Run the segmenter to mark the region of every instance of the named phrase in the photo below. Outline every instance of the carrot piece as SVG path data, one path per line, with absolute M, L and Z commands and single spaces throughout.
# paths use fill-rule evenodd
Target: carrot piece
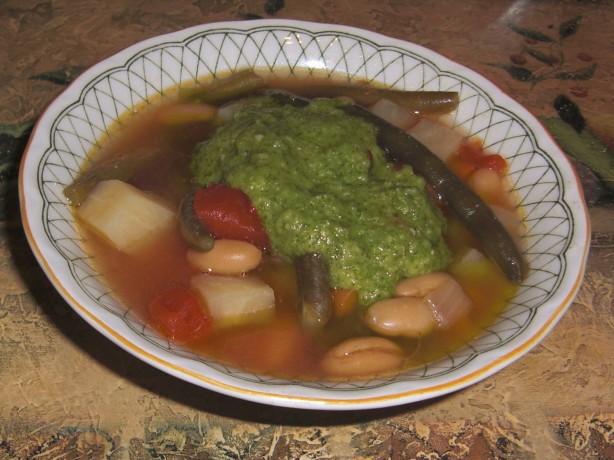
M 349 315 L 353 311 L 354 311 L 358 304 L 358 291 L 351 289 L 336 288 L 332 290 L 333 314 L 339 318 Z
M 491 155 L 486 155 L 480 159 L 479 163 L 480 167 L 489 169 L 495 172 L 500 176 L 504 175 L 506 171 L 508 166 L 506 160 L 498 154 L 493 154 Z
M 490 154 L 485 152 L 480 142 L 474 140 L 472 141 L 465 141 L 459 148 L 458 154 L 451 157 L 448 163 L 451 169 L 459 176 L 464 179 L 468 178 L 475 170 L 485 168 L 489 169 L 495 172 L 500 176 L 504 176 L 508 166 L 506 160 L 501 156 L 497 154 Z

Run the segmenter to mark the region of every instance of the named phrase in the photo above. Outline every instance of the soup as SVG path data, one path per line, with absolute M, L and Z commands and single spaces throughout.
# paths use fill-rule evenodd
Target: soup
M 484 243 L 471 233 L 434 188 L 407 165 L 389 157 L 378 141 L 379 120 L 422 141 L 479 195 L 517 241 L 522 231 L 514 197 L 505 179 L 506 160 L 484 151 L 478 141 L 470 140 L 439 122 L 438 116 L 454 107 L 450 93 L 418 95 L 392 92 L 359 85 L 350 87 L 314 79 L 263 80 L 250 72 L 175 94 L 122 120 L 115 133 L 91 153 L 92 163 L 65 192 L 74 207 L 88 250 L 115 295 L 162 335 L 212 359 L 249 371 L 295 379 L 374 378 L 431 362 L 464 345 L 492 323 L 516 289 L 513 280 L 483 253 Z M 368 113 L 365 119 L 351 112 L 357 107 Z M 262 94 L 273 89 L 285 91 Z

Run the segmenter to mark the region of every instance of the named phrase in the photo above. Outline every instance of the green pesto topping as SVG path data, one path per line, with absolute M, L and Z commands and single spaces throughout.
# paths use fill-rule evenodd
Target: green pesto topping
M 393 295 L 396 283 L 401 279 L 445 268 L 451 254 L 444 241 L 445 221 L 441 213 L 428 199 L 423 179 L 413 174 L 410 167 L 396 167 L 387 162 L 376 142 L 376 128 L 363 120 L 347 115 L 337 107 L 343 102 L 331 100 L 316 100 L 304 108 L 281 105 L 263 96 L 248 102 L 236 114 L 233 120 L 223 127 L 208 141 L 197 146 L 192 163 L 192 170 L 199 184 L 226 183 L 241 189 L 250 196 L 265 225 L 275 252 L 292 258 L 308 252 L 318 252 L 328 258 L 331 271 L 331 283 L 333 287 L 358 289 L 362 306 Z

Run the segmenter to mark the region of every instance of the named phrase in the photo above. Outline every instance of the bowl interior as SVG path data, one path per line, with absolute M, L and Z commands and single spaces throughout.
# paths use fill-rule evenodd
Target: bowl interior
M 573 170 L 539 123 L 528 112 L 479 75 L 424 48 L 365 31 L 345 27 L 296 22 L 252 21 L 206 25 L 152 39 L 129 48 L 86 71 L 50 106 L 37 125 L 22 164 L 20 187 L 24 227 L 38 260 L 60 293 L 91 325 L 137 357 L 173 375 L 213 390 L 255 401 L 292 407 L 345 409 L 375 407 L 405 403 L 440 395 L 479 381 L 523 355 L 551 329 L 569 305 L 581 280 L 587 248 L 588 228 L 586 211 Z M 71 211 L 62 195 L 63 188 L 72 182 L 86 161 L 88 154 L 111 130 L 117 119 L 135 106 L 152 102 L 173 88 L 207 76 L 221 74 L 250 67 L 274 76 L 306 71 L 358 81 L 375 82 L 399 89 L 457 91 L 460 96 L 460 108 L 448 117 L 451 124 L 469 135 L 482 139 L 487 150 L 503 155 L 509 162 L 509 176 L 523 208 L 528 231 L 524 254 L 531 270 L 507 309 L 476 339 L 444 359 L 389 379 L 346 383 L 288 381 L 233 369 L 196 355 L 159 337 L 113 297 L 82 245 Z

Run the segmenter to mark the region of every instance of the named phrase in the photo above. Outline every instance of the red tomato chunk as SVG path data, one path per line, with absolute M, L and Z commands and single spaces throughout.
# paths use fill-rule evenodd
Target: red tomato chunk
M 232 239 L 246 241 L 264 250 L 269 244 L 268 236 L 259 214 L 254 207 L 249 196 L 241 190 L 225 185 L 210 185 L 206 188 L 197 190 L 194 197 L 194 209 L 196 214 L 204 223 L 214 237 L 220 239 Z
M 462 143 L 459 149 L 458 155 L 451 158 L 450 163 L 451 169 L 464 179 L 470 176 L 475 170 L 483 168 L 489 169 L 495 172 L 501 176 L 505 174 L 508 166 L 506 160 L 498 154 L 489 154 L 485 152 L 480 142 L 474 141 L 467 141 Z
M 189 289 L 181 287 L 173 287 L 160 292 L 149 305 L 149 313 L 156 326 L 162 334 L 171 339 L 181 342 L 191 342 L 207 338 L 211 333 L 211 319 L 209 315 L 205 314 L 199 303 L 198 299 Z

